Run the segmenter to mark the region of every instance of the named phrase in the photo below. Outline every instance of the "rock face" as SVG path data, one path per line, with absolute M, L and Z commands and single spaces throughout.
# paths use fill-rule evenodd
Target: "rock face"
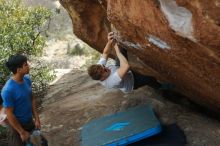
M 76 35 L 91 46 L 101 52 L 105 45 L 107 33 L 112 30 L 117 32 L 117 40 L 121 45 L 125 47 L 132 56 L 129 60 L 133 69 L 146 74 L 152 74 L 160 80 L 168 81 L 176 85 L 178 91 L 186 95 L 192 100 L 204 106 L 220 112 L 220 0 L 192 0 L 105 0 L 60 0 L 60 3 L 65 7 L 72 19 L 74 31 Z M 114 30 L 109 29 L 114 25 Z

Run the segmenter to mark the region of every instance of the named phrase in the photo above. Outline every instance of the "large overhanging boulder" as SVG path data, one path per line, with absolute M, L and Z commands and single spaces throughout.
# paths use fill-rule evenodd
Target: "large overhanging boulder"
M 220 0 L 131 0 L 60 0 L 60 2 L 67 10 L 72 20 L 74 33 L 81 39 L 92 47 L 101 52 L 104 47 L 107 40 L 107 33 L 114 27 L 114 31 L 117 32 L 117 41 L 128 50 L 129 54 L 132 54 L 129 61 L 133 69 L 143 73 L 153 75 L 160 80 L 168 81 L 176 85 L 178 91 L 186 95 L 192 100 L 204 106 L 220 112 Z

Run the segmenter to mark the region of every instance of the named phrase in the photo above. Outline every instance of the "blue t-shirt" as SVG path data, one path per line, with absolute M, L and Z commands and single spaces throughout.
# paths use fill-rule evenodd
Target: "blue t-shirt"
M 3 105 L 5 108 L 9 107 L 13 107 L 14 109 L 14 114 L 20 123 L 24 124 L 30 122 L 32 119 L 32 92 L 31 81 L 29 77 L 30 76 L 24 76 L 23 81 L 23 83 L 19 83 L 13 80 L 14 79 L 9 79 L 6 83 L 2 90 L 1 94 L 3 99 Z

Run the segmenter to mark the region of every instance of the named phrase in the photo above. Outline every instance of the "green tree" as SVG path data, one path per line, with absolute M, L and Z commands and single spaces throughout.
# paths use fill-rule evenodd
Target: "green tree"
M 0 83 L 3 84 L 5 83 L 10 75 L 9 71 L 5 68 L 5 62 L 11 54 L 21 53 L 28 56 L 28 58 L 32 58 L 37 56 L 41 56 L 43 48 L 45 45 L 45 38 L 43 34 L 46 30 L 46 25 L 51 16 L 51 12 L 47 9 L 43 7 L 28 7 L 23 4 L 21 0 L 0 0 L 0 59 Z M 46 66 L 42 64 L 37 63 L 32 70 L 31 75 L 34 74 L 32 79 L 34 83 L 34 91 L 42 96 L 42 91 L 45 91 L 45 89 L 39 91 L 42 87 L 46 87 L 48 83 L 53 77 L 50 73 L 50 69 Z M 40 81 L 39 78 L 43 78 Z

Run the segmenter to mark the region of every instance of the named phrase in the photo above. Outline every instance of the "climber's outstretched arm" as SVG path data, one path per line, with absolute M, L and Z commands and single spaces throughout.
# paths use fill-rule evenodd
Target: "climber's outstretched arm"
M 117 71 L 119 76 L 122 78 L 123 78 L 128 71 L 130 66 L 129 65 L 127 60 L 120 51 L 120 50 L 117 44 L 114 45 L 116 46 L 114 46 L 116 54 L 120 62 L 120 66 Z

